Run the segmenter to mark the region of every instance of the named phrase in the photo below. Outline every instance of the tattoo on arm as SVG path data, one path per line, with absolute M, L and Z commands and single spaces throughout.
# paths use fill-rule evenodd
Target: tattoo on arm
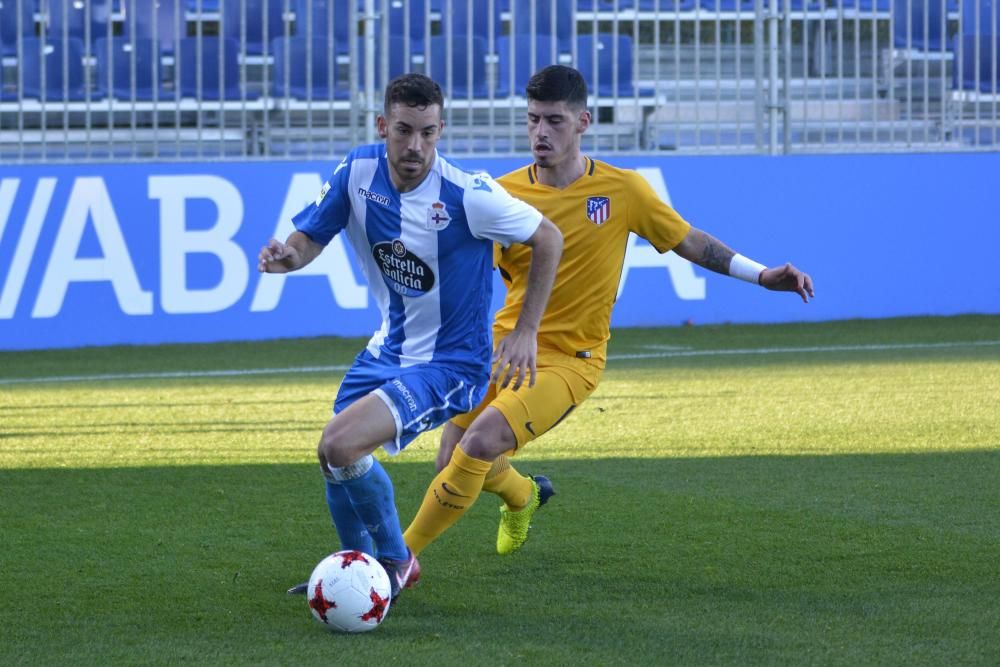
M 732 258 L 736 254 L 732 250 L 713 238 L 709 237 L 706 240 L 706 244 L 703 249 L 698 264 L 705 268 L 721 274 L 728 274 L 729 268 Z

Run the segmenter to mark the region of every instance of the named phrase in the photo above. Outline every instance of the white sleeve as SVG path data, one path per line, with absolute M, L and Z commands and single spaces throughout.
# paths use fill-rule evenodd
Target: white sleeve
M 468 221 L 470 232 L 477 238 L 485 238 L 499 243 L 506 248 L 511 244 L 524 242 L 534 234 L 543 217 L 538 210 L 526 203 L 513 197 L 501 186 L 486 174 L 479 174 L 467 186 L 464 193 L 464 206 Z

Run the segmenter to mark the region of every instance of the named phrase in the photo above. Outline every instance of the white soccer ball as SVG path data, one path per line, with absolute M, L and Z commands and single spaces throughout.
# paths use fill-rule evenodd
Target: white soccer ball
M 389 576 L 381 565 L 374 557 L 359 551 L 339 551 L 328 556 L 316 566 L 310 577 L 307 594 L 308 603 L 314 618 L 332 630 L 352 633 L 370 631 L 382 623 L 389 609 L 391 597 L 391 586 Z

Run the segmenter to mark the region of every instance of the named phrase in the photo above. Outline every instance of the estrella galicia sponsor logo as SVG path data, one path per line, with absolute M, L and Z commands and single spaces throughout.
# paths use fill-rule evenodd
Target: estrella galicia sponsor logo
M 390 206 L 391 204 L 389 197 L 366 189 L 362 187 L 358 187 L 358 193 L 369 200 L 384 206 Z
M 433 288 L 435 281 L 435 276 L 429 265 L 407 249 L 401 240 L 396 239 L 392 241 L 379 242 L 372 246 L 373 257 L 386 279 L 390 287 L 403 296 L 416 297 L 427 293 Z

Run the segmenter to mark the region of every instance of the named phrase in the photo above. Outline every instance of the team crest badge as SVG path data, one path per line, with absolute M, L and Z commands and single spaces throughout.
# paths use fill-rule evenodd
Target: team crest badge
M 597 225 L 601 225 L 609 219 L 611 214 L 610 207 L 610 197 L 589 197 L 587 200 L 587 216 L 590 221 Z
M 428 230 L 435 231 L 441 231 L 447 227 L 451 220 L 443 203 L 439 202 L 435 202 L 427 210 L 427 221 L 426 225 Z

